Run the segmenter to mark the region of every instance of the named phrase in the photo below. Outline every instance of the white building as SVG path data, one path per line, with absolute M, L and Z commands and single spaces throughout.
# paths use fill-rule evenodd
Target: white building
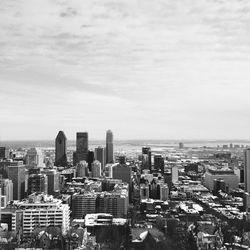
M 44 165 L 44 156 L 42 152 L 39 148 L 32 148 L 28 150 L 26 156 L 26 164 L 27 168 L 42 168 Z
M 209 167 L 206 173 L 205 172 L 204 183 L 205 187 L 207 187 L 211 192 L 214 188 L 214 180 L 216 179 L 220 179 L 224 180 L 227 190 L 230 191 L 238 188 L 239 181 L 239 177 L 235 174 L 233 170 L 228 168 L 222 167 Z
M 178 173 L 179 169 L 178 171 L 178 166 L 173 166 L 172 169 L 172 183 L 174 183 L 178 182 L 178 177 L 179 179 Z
M 68 231 L 70 223 L 70 209 L 68 204 L 62 204 L 62 200 L 54 199 L 53 196 L 49 196 L 42 194 L 39 195 L 30 195 L 28 200 L 23 201 L 17 203 L 18 210 L 17 211 L 22 214 L 22 221 L 21 226 L 22 224 L 23 237 L 30 236 L 35 229 L 40 227 L 57 226 L 61 228 L 63 235 Z M 15 225 L 12 227 L 15 228 Z

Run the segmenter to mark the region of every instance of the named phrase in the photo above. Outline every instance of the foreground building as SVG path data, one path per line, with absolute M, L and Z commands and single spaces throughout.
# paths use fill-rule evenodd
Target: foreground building
M 35 195 L 30 195 L 28 200 L 23 201 L 17 203 L 17 209 L 16 213 L 22 214 L 21 219 L 22 217 L 21 230 L 24 238 L 29 237 L 36 228 L 48 227 L 49 226 L 60 227 L 63 235 L 69 230 L 70 218 L 70 210 L 68 204 L 62 204 L 62 200 L 55 199 L 51 196 L 49 196 L 42 194 L 38 195 L 34 194 Z M 12 228 L 18 229 L 13 224 Z

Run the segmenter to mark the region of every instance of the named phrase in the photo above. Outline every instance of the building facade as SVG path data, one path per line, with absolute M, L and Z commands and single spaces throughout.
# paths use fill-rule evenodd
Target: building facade
M 63 167 L 67 166 L 67 139 L 63 131 L 59 131 L 59 132 L 55 140 L 55 166 L 63 166 Z
M 108 130 L 106 133 L 106 163 L 112 163 L 114 162 L 113 141 L 113 134 L 111 130 Z

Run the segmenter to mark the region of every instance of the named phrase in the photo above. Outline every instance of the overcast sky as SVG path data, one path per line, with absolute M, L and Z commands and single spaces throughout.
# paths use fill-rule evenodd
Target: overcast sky
M 54 139 L 58 130 L 64 130 L 69 139 L 75 138 L 76 131 L 88 131 L 90 139 L 104 139 L 106 130 L 111 129 L 114 133 L 115 138 L 130 139 L 250 139 L 250 0 L 85 0 L 0 0 L 0 139 Z

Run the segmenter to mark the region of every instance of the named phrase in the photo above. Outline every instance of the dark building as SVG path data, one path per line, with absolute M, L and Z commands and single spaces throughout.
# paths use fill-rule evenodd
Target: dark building
M 30 175 L 28 179 L 28 194 L 37 193 L 35 192 L 42 193 L 47 193 L 47 176 L 43 174 L 33 174 L 35 175 Z
M 88 133 L 86 132 L 77 132 L 76 137 L 76 163 L 79 163 L 81 161 L 87 161 L 88 151 Z
M 149 147 L 142 147 L 142 169 L 147 169 L 151 170 L 152 165 L 151 158 L 151 148 Z
M 226 185 L 224 180 L 222 179 L 214 179 L 214 187 L 213 191 L 214 195 L 218 195 L 219 191 L 226 192 Z
M 186 173 L 191 172 L 199 173 L 198 172 L 198 163 L 192 163 L 185 165 L 185 167 L 184 168 Z
M 105 165 L 106 159 L 106 149 L 102 147 L 99 146 L 98 148 L 95 148 L 95 160 L 97 160 L 101 163 L 101 167 L 103 170 Z
M 9 166 L 8 169 L 8 177 L 13 183 L 13 199 L 16 200 L 20 200 L 24 198 L 25 196 L 25 166 L 23 165 L 18 165 L 14 166 Z
M 67 166 L 67 143 L 67 139 L 63 131 L 59 131 L 59 132 L 55 140 L 55 166 L 63 166 L 63 167 Z
M 106 163 L 113 163 L 114 161 L 113 145 L 113 134 L 111 130 L 108 130 L 106 133 Z
M 154 154 L 154 169 L 162 172 L 163 174 L 164 172 L 164 168 L 165 164 L 164 163 L 164 159 L 162 155 L 160 155 L 156 154 L 155 156 Z
M 123 164 L 121 165 L 126 164 L 126 156 L 122 155 L 120 156 L 119 157 L 119 164 Z
M 90 150 L 88 151 L 87 160 L 89 171 L 91 171 L 91 167 L 93 162 L 94 162 L 95 158 L 94 155 L 94 151 Z
M 0 159 L 4 159 L 8 158 L 8 154 L 6 148 L 4 147 L 0 147 Z

